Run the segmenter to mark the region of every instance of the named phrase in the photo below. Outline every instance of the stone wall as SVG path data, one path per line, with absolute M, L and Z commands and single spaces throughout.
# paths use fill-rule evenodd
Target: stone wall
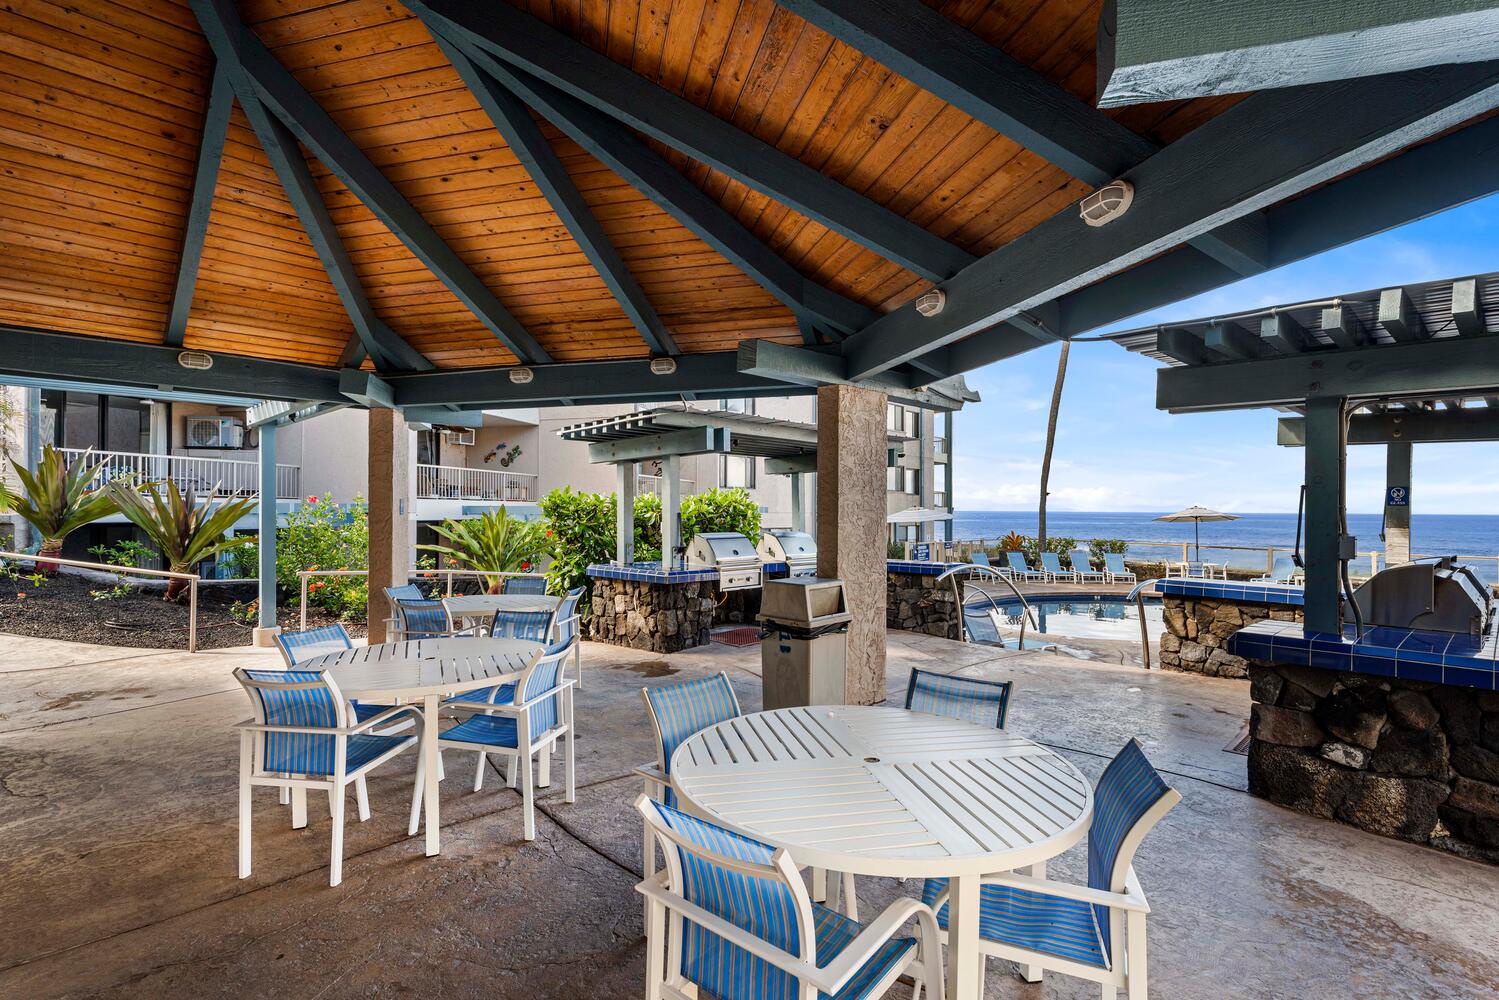
M 716 609 L 715 583 L 711 581 L 667 585 L 597 578 L 593 582 L 592 614 L 589 620 L 589 639 L 639 649 L 667 653 L 707 644 Z
M 1499 863 L 1499 693 L 1310 668 L 1249 661 L 1252 707 L 1248 779 L 1251 793 L 1298 811 L 1336 820 L 1382 835 L 1411 841 L 1490 863 Z
M 1248 661 L 1227 652 L 1228 639 L 1242 627 L 1268 618 L 1286 621 L 1302 621 L 1302 609 L 1288 605 L 1272 605 L 1214 598 L 1186 598 L 1168 595 L 1163 600 L 1163 616 L 1166 629 L 1159 642 L 1159 662 L 1163 668 L 1223 677 L 1243 678 L 1248 676 Z
M 956 640 L 961 638 L 959 622 L 960 611 L 950 580 L 936 585 L 937 575 L 888 572 L 887 577 L 886 623 L 888 628 L 919 632 Z

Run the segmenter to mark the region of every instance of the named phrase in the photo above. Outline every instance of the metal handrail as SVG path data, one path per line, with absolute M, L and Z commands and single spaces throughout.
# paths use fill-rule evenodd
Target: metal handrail
M 189 619 L 187 652 L 197 652 L 197 603 L 199 578 L 196 574 L 122 566 L 31 554 L 8 552 L 0 552 L 0 558 L 24 562 L 45 563 L 113 572 L 123 579 L 132 575 L 187 580 L 189 585 Z
M 1009 577 L 992 567 L 978 564 L 960 564 L 951 567 L 937 578 L 937 584 L 961 572 L 965 574 L 965 579 L 977 574 L 1003 583 L 1009 587 L 1023 607 L 1019 641 L 1019 650 L 1024 651 L 1025 624 L 1028 619 L 1039 633 L 1040 627 L 1026 598 Z M 967 641 L 967 627 L 964 618 L 964 609 L 967 605 L 955 579 L 952 584 L 958 605 L 961 635 L 962 641 Z M 999 611 L 1000 607 L 991 595 L 985 591 L 979 590 L 994 611 Z
M 1142 649 L 1143 669 L 1151 670 L 1151 657 L 1144 602 L 1146 596 L 1159 597 L 1163 595 L 1153 589 L 1147 595 L 1147 588 L 1154 588 L 1159 582 L 1158 577 L 1139 582 L 1126 597 L 1126 601 L 1133 599 L 1136 603 L 1139 617 Z

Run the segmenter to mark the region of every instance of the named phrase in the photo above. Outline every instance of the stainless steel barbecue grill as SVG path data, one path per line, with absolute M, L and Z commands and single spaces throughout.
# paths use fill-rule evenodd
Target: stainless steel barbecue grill
M 816 542 L 809 533 L 787 529 L 768 529 L 763 531 L 758 548 L 758 556 L 762 563 L 785 563 L 788 568 L 788 575 L 793 578 L 815 576 L 817 559 Z
M 1366 626 L 1408 628 L 1476 635 L 1483 635 L 1491 621 L 1494 605 L 1490 590 L 1469 567 L 1457 563 L 1454 556 L 1424 559 L 1388 568 L 1372 576 L 1355 590 L 1353 596 Z
M 686 568 L 691 570 L 716 569 L 719 573 L 719 590 L 726 591 L 757 588 L 761 581 L 761 562 L 755 547 L 746 536 L 732 532 L 716 532 L 695 534 L 688 545 L 686 555 Z

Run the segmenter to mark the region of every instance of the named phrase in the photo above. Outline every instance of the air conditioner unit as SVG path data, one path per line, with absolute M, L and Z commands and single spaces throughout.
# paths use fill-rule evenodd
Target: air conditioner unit
M 244 427 L 240 420 L 227 417 L 190 417 L 185 420 L 186 443 L 189 448 L 213 448 L 234 449 L 243 448 Z
M 462 429 L 450 428 L 443 431 L 450 443 L 459 446 L 473 446 L 476 439 L 476 431 L 471 428 Z

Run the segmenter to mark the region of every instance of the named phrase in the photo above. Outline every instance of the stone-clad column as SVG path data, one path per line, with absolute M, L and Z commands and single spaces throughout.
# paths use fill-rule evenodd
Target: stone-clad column
M 369 591 L 368 606 L 369 641 L 373 644 L 386 641 L 386 619 L 392 614 L 382 588 L 407 584 L 411 568 L 411 523 L 410 434 L 401 411 L 373 407 L 368 412 Z
M 885 699 L 886 625 L 887 591 L 885 557 L 886 511 L 886 396 L 879 391 L 835 384 L 818 389 L 817 526 L 818 576 L 843 579 L 847 606 L 853 617 L 849 630 L 845 696 L 850 704 L 871 704 Z

